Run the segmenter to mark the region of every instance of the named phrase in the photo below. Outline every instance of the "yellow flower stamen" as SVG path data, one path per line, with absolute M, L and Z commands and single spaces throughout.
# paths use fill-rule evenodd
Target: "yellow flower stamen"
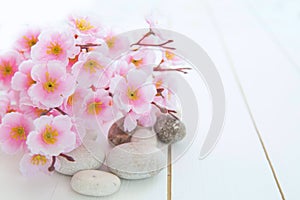
M 47 46 L 47 50 L 46 53 L 48 54 L 57 56 L 62 53 L 63 50 L 59 43 L 55 42 L 50 42 L 49 46 Z
M 101 102 L 93 102 L 89 104 L 88 103 L 87 109 L 87 113 L 91 115 L 96 114 L 96 115 L 100 114 L 100 113 L 102 110 L 102 104 L 104 104 L 100 101 Z
M 46 75 L 46 81 L 43 85 L 44 90 L 48 92 L 53 92 L 58 88 L 59 84 L 58 84 L 56 79 L 50 77 L 49 72 L 46 72 L 45 77 Z
M 131 63 L 132 62 L 135 66 L 137 68 L 138 68 L 142 65 L 143 61 L 143 59 L 138 60 L 132 59 Z
M 41 116 L 43 114 L 48 112 L 48 110 L 44 109 L 40 109 L 36 107 L 34 108 L 34 112 L 37 116 Z
M 87 61 L 86 61 L 83 67 L 84 69 L 85 70 L 89 72 L 90 73 L 95 73 L 96 71 L 96 69 L 103 69 L 104 67 L 100 65 L 97 61 L 91 59 Z
M 56 129 L 52 128 L 50 125 L 46 125 L 46 127 L 43 133 L 42 134 L 42 140 L 47 144 L 55 144 L 57 141 L 57 136 L 59 135 Z
M 30 48 L 35 45 L 38 41 L 38 38 L 33 35 L 31 37 L 23 36 L 24 41 L 25 40 L 28 47 L 29 48 Z
M 95 27 L 91 25 L 90 22 L 86 21 L 88 20 L 82 19 L 76 19 L 75 22 L 76 28 L 81 31 L 84 32 L 90 30 L 94 28 Z
M 26 137 L 25 129 L 21 126 L 16 126 L 18 127 L 13 127 L 11 130 L 10 134 L 13 139 L 18 140 L 26 140 L 27 136 Z
M 70 106 L 72 106 L 74 104 L 75 98 L 75 93 L 73 94 L 72 95 L 68 97 L 67 101 L 67 105 Z
M 110 48 L 110 49 L 114 47 L 116 39 L 115 37 L 110 37 L 112 38 L 108 38 L 106 41 L 106 45 L 107 43 L 108 48 Z
M 127 94 L 129 99 L 131 100 L 135 100 L 139 99 L 139 95 L 138 90 L 132 90 L 129 88 L 128 87 Z
M 156 88 L 160 88 L 162 86 L 163 82 L 162 80 L 158 80 L 158 82 L 157 80 L 155 84 Z
M 167 51 L 166 50 L 165 55 L 168 60 L 172 60 L 175 56 L 175 54 L 169 51 Z
M 36 83 L 37 82 L 32 79 L 30 74 L 28 74 L 27 78 L 27 82 L 28 86 L 32 86 L 31 85 Z
M 13 75 L 14 71 L 13 72 L 13 67 L 8 63 L 2 63 L 4 64 L 0 65 L 0 71 L 1 73 L 4 77 Z
M 47 158 L 43 155 L 38 154 L 34 155 L 31 159 L 31 164 L 36 165 L 45 165 L 47 162 Z

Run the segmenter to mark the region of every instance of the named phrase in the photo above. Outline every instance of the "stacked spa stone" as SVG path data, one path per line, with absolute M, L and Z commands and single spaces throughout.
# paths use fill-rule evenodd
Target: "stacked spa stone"
M 166 152 L 167 146 L 183 139 L 186 133 L 184 124 L 179 120 L 169 115 L 162 115 L 157 118 L 156 124 L 150 128 L 138 127 L 130 132 L 124 131 L 124 117 L 117 121 L 111 126 L 108 135 L 108 140 L 112 147 L 105 160 L 105 154 L 98 143 L 90 139 L 86 140 L 81 146 L 68 154 L 74 158 L 75 162 L 70 162 L 63 159 L 59 158 L 61 166 L 57 171 L 63 174 L 72 176 L 71 185 L 72 189 L 80 194 L 92 196 L 105 196 L 113 194 L 119 190 L 121 183 L 120 178 L 125 179 L 132 180 L 148 178 L 157 174 L 167 165 L 166 161 L 167 159 Z M 111 173 L 98 170 L 104 162 Z

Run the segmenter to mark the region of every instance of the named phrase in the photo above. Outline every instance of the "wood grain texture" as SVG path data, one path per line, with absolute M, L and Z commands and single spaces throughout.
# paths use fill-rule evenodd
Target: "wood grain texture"
M 229 14 L 221 11 L 225 5 L 220 2 L 213 1 L 214 12 L 218 21 L 226 43 L 230 52 L 243 88 L 259 130 L 261 134 L 269 154 L 280 183 L 287 199 L 299 199 L 300 194 L 297 189 L 299 182 L 300 175 L 299 170 L 300 164 L 298 160 L 300 154 L 298 142 L 300 138 L 299 132 L 300 128 L 299 124 L 297 120 L 300 116 L 299 96 L 300 82 L 300 75 L 295 67 L 289 59 L 281 50 L 265 30 L 261 28 L 254 16 L 247 12 L 247 8 L 235 1 L 228 1 L 225 6 L 234 11 Z

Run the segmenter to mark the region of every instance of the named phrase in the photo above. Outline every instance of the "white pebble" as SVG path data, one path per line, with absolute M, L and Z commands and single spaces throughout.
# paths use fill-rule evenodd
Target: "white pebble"
M 121 183 L 120 179 L 116 176 L 110 173 L 102 171 L 96 170 L 85 170 L 77 173 L 72 177 L 71 182 L 71 186 L 73 190 L 81 194 L 91 196 L 107 196 L 112 194 L 118 191 L 120 187 Z
M 94 169 L 99 169 L 104 161 L 105 157 L 105 154 L 101 147 L 97 142 L 89 140 L 86 140 L 82 145 L 74 150 L 66 154 L 68 155 L 75 159 L 75 161 L 73 162 L 67 161 L 65 158 L 59 157 L 58 158 L 60 162 L 60 168 L 55 170 L 58 172 L 65 175 L 72 175 L 79 171 L 83 170 Z
M 110 171 L 112 172 L 121 178 L 128 179 L 142 179 L 151 177 L 159 173 L 166 165 L 166 157 L 163 152 L 159 149 L 151 145 L 148 145 L 144 143 L 136 142 L 130 142 L 132 143 L 127 143 L 117 146 L 111 150 L 107 158 L 106 163 Z
M 146 128 L 140 128 L 136 130 L 132 136 L 131 141 L 132 142 L 142 142 L 146 143 L 150 145 L 156 146 L 157 142 L 157 137 L 155 132 Z

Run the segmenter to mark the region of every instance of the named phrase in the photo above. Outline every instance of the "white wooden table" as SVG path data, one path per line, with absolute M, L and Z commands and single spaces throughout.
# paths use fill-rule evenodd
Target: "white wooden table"
M 226 122 L 222 137 L 213 153 L 206 160 L 198 160 L 199 152 L 209 121 L 204 118 L 201 125 L 201 130 L 188 150 L 181 158 L 154 178 L 138 181 L 122 181 L 121 190 L 115 195 L 104 198 L 95 198 L 78 195 L 72 191 L 69 184 L 70 178 L 59 175 L 29 179 L 22 177 L 18 170 L 18 156 L 12 157 L 0 153 L 0 199 L 13 200 L 17 199 L 30 200 L 43 199 L 48 200 L 72 199 L 139 200 L 178 200 L 189 199 L 218 200 L 254 200 L 296 200 L 300 199 L 300 122 L 300 41 L 299 37 L 300 29 L 300 3 L 296 1 L 238 0 L 207 0 L 199 1 L 193 0 L 177 1 L 173 0 L 127 1 L 70 1 L 70 6 L 59 6 L 58 1 L 49 1 L 45 3 L 31 0 L 22 2 L 15 1 L 1 2 L 0 23 L 0 49 L 7 47 L 12 39 L 11 33 L 15 33 L 19 24 L 53 22 L 71 11 L 84 9 L 101 15 L 105 23 L 123 27 L 126 30 L 145 27 L 143 15 L 153 9 L 157 9 L 168 18 L 172 30 L 182 33 L 191 38 L 203 47 L 216 65 L 223 80 L 227 99 Z M 204 85 L 200 85 L 199 92 L 205 93 Z M 179 150 L 174 146 L 172 151 L 173 155 Z M 35 9 L 34 13 L 28 15 L 29 9 Z M 201 115 L 205 116 L 207 110 L 203 109 Z M 24 4 L 17 7 L 17 3 Z

